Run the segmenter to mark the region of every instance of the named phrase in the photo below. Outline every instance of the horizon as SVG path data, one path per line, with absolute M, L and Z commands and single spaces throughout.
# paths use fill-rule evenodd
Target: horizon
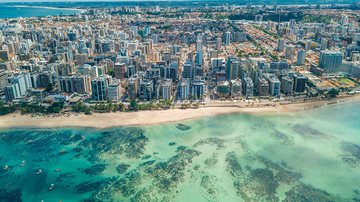
M 89 2 L 93 3 L 120 2 L 118 3 L 124 2 L 128 3 L 135 2 L 155 2 L 153 3 L 162 2 L 209 2 L 228 3 L 226 2 L 232 3 L 241 2 L 241 0 L 240 1 L 232 0 L 226 0 L 222 1 L 218 0 L 198 0 L 194 1 L 186 0 L 159 0 L 155 1 L 149 0 L 103 0 L 99 1 L 95 0 L 45 0 L 0 0 L 0 3 L 77 3 L 79 2 L 84 3 Z M 268 4 L 276 4 L 280 2 L 288 4 L 299 4 L 300 2 L 303 4 L 315 4 L 313 3 L 320 4 L 330 4 L 334 3 L 336 4 L 353 3 L 357 2 L 360 3 L 360 1 L 356 0 L 340 0 L 342 1 L 335 0 L 331 0 L 324 2 L 317 2 L 315 0 L 300 0 L 287 2 L 284 0 L 250 0 L 249 3 Z

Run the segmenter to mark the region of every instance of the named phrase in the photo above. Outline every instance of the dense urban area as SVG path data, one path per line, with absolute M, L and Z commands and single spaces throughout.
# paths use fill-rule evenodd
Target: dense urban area
M 83 9 L 75 15 L 6 19 L 0 19 L 0 114 L 7 114 L 18 110 L 25 114 L 42 114 L 76 112 L 92 113 L 97 112 L 150 110 L 176 108 L 184 109 L 218 105 L 237 102 L 244 105 L 269 106 L 281 103 L 290 103 L 333 98 L 339 96 L 350 96 L 359 93 L 360 65 L 360 17 L 359 6 L 355 4 L 345 6 L 333 5 L 269 6 L 237 6 L 228 4 L 223 6 L 187 7 L 141 7 L 137 6 L 127 7 Z

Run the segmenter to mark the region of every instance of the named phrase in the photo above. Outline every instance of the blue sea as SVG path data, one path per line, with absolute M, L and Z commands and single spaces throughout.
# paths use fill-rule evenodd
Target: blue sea
M 135 127 L 120 127 L 104 129 L 83 128 L 25 129 L 0 129 L 0 201 L 46 201 L 184 201 L 315 201 L 360 201 L 360 109 L 360 103 L 347 103 L 299 113 L 255 115 L 247 114 L 235 114 L 207 117 L 201 119 L 153 126 Z
M 8 18 L 29 17 L 47 16 L 66 15 L 71 15 L 76 13 L 80 10 L 76 10 L 57 8 L 38 7 L 24 6 L 24 7 L 12 5 L 1 5 L 0 3 L 0 18 Z

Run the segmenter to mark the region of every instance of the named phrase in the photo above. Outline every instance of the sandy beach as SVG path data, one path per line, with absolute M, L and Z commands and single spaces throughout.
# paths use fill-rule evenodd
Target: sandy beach
M 20 127 L 31 128 L 35 127 L 44 128 L 71 127 L 81 127 L 104 128 L 119 126 L 153 125 L 171 122 L 180 122 L 186 120 L 204 117 L 231 113 L 268 114 L 282 114 L 314 109 L 330 105 L 351 102 L 356 102 L 360 101 L 360 95 L 355 95 L 357 96 L 346 97 L 328 100 L 289 104 L 277 104 L 274 106 L 244 106 L 244 103 L 231 103 L 231 106 L 227 103 L 220 103 L 216 105 L 201 107 L 198 109 L 177 109 L 150 111 L 127 112 L 105 113 L 95 113 L 91 115 L 77 114 L 69 114 L 57 116 L 47 115 L 49 116 L 40 116 L 22 115 L 19 113 L 15 113 L 0 117 L 0 128 L 15 128 Z

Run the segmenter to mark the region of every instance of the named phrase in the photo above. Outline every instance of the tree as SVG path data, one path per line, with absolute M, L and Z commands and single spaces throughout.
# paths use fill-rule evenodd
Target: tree
M 134 99 L 133 98 L 130 102 L 130 110 L 137 111 L 138 109 L 138 102 Z
M 63 102 L 54 102 L 53 104 L 46 109 L 46 113 L 60 113 L 63 108 L 64 104 Z
M 332 89 L 328 91 L 327 96 L 330 98 L 334 98 L 339 94 L 339 90 L 334 88 L 332 88 Z
M 91 114 L 92 112 L 91 113 L 91 108 L 87 106 L 82 102 L 77 102 L 72 108 L 73 111 L 78 113 L 83 112 L 85 114 Z
M 0 115 L 4 115 L 12 113 L 16 111 L 17 107 L 14 105 L 5 106 L 3 102 L 1 100 L 0 102 Z

